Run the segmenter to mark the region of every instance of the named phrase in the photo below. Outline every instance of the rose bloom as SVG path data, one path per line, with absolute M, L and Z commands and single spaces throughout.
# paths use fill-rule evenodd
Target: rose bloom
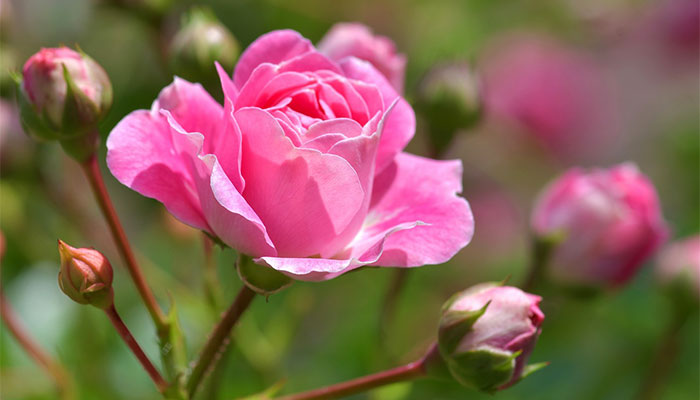
M 133 111 L 114 128 L 107 141 L 109 169 L 120 182 L 144 195 L 159 200 L 181 221 L 218 237 L 224 243 L 289 276 L 304 280 L 326 280 L 363 265 L 408 267 L 444 263 L 469 242 L 473 232 L 473 219 L 468 203 L 456 194 L 462 190 L 460 161 L 436 161 L 401 152 L 414 134 L 415 120 L 412 108 L 371 64 L 350 56 L 336 63 L 317 51 L 310 42 L 291 30 L 274 31 L 257 39 L 242 55 L 231 79 L 217 64 L 225 99 L 223 108 L 201 86 L 177 79 L 162 91 L 150 110 Z
M 583 157 L 599 152 L 614 132 L 616 125 L 611 112 L 610 94 L 606 88 L 602 71 L 592 58 L 549 38 L 528 34 L 499 40 L 487 50 L 481 70 L 483 74 L 486 111 L 488 115 L 528 135 L 546 150 L 560 158 Z
M 338 23 L 333 26 L 318 44 L 318 50 L 333 60 L 338 61 L 351 56 L 370 62 L 377 70 L 383 74 L 400 95 L 403 91 L 406 61 L 405 56 L 396 52 L 396 46 L 392 40 L 384 36 L 374 35 L 368 27 L 359 23 Z
M 557 281 L 578 286 L 596 286 L 619 285 L 629 280 L 641 265 L 667 238 L 667 226 L 662 216 L 657 194 L 651 182 L 630 162 L 606 170 L 597 169 L 587 173 L 577 168 L 569 171 L 549 185 L 539 197 L 532 216 L 532 228 L 537 235 L 544 236 L 563 234 L 563 242 L 555 246 L 548 267 L 550 277 Z

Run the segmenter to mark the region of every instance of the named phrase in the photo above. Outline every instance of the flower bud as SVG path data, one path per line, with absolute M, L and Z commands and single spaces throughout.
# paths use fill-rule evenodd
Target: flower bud
M 183 16 L 180 30 L 175 34 L 170 45 L 170 54 L 172 66 L 176 73 L 186 79 L 201 81 L 216 76 L 214 63 L 219 62 L 225 70 L 232 70 L 240 52 L 239 44 L 233 35 L 216 17 L 209 9 L 195 7 Z
M 467 62 L 455 62 L 437 66 L 431 69 L 422 80 L 419 89 L 416 107 L 427 123 L 429 137 L 434 149 L 438 152 L 443 152 L 450 143 L 458 130 L 471 128 L 480 120 L 482 113 L 482 100 L 480 82 L 474 71 Z
M 545 317 L 538 305 L 542 298 L 524 292 L 517 288 L 488 283 L 474 286 L 453 296 L 443 307 L 438 338 L 440 352 L 452 376 L 463 385 L 484 391 L 491 392 L 509 387 L 546 364 L 525 365 L 541 331 L 540 327 Z
M 540 196 L 536 204 L 531 221 L 533 230 L 540 240 L 555 236 L 562 238 L 551 250 L 544 273 L 550 281 L 578 288 L 595 289 L 622 284 L 631 278 L 644 261 L 648 259 L 667 236 L 667 226 L 662 216 L 657 194 L 651 182 L 630 162 L 607 170 L 597 169 L 587 173 L 579 169 L 571 170 L 548 186 Z
M 355 57 L 369 62 L 384 76 L 399 94 L 403 93 L 405 75 L 406 59 L 404 55 L 397 53 L 395 44 L 390 38 L 374 34 L 367 26 L 359 23 L 338 23 L 331 28 L 317 45 L 318 50 L 333 60 L 338 61 L 347 57 Z
M 112 87 L 106 72 L 93 59 L 81 52 L 77 52 L 66 47 L 44 48 L 30 58 L 24 65 L 19 91 L 22 125 L 28 133 L 40 139 L 51 140 L 59 140 L 68 154 L 81 161 L 94 154 L 97 146 L 97 123 L 107 114 L 112 102 Z
M 113 273 L 110 263 L 101 253 L 93 249 L 72 247 L 59 239 L 58 246 L 61 261 L 61 265 L 58 277 L 59 286 L 64 293 L 73 300 L 81 304 L 90 304 L 103 310 L 113 305 L 113 291 L 112 287 Z
M 665 248 L 658 257 L 658 261 L 656 265 L 656 276 L 659 283 L 670 290 L 673 295 L 684 301 L 697 304 L 700 302 L 700 234 L 669 245 Z

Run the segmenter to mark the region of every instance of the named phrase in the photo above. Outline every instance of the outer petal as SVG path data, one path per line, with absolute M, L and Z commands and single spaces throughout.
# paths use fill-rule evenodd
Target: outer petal
M 241 88 L 248 79 L 255 68 L 264 63 L 278 64 L 282 62 L 311 51 L 315 51 L 311 42 L 304 38 L 298 33 L 292 30 L 276 30 L 268 33 L 260 37 L 251 44 L 241 56 L 236 66 L 234 73 L 234 83 L 237 88 Z
M 387 239 L 382 256 L 372 265 L 410 267 L 428 264 L 438 264 L 446 262 L 471 240 L 474 228 L 474 220 L 469 206 L 466 200 L 456 195 L 461 189 L 461 162 L 456 160 L 452 161 L 437 161 L 400 152 L 391 165 L 376 177 L 370 210 L 361 235 L 371 238 L 374 234 L 382 235 L 386 230 L 405 223 L 418 222 L 422 223 L 412 229 L 394 233 Z
M 376 163 L 376 169 L 377 175 L 389 165 L 395 156 L 404 149 L 415 133 L 415 114 L 410 105 L 402 98 L 396 92 L 383 75 L 376 70 L 370 63 L 353 57 L 349 57 L 341 61 L 340 65 L 345 74 L 349 78 L 376 85 L 380 91 L 385 105 L 392 104 L 396 98 L 400 99 L 386 124 L 381 141 Z
M 182 157 L 173 154 L 173 147 L 169 127 L 166 121 L 158 114 L 143 110 L 133 112 L 120 121 L 107 138 L 107 165 L 112 173 L 120 182 L 143 195 L 160 201 L 175 217 L 196 228 L 212 232 L 204 217 L 196 190 L 188 168 Z
M 255 179 L 246 179 L 246 188 L 243 195 L 263 221 L 279 254 L 288 257 L 303 257 L 319 254 L 332 239 L 345 230 L 361 207 L 366 195 L 356 172 L 346 160 L 334 154 L 324 154 L 312 149 L 295 148 L 285 134 L 277 121 L 267 112 L 257 108 L 245 108 L 236 111 L 234 115 L 243 133 L 243 177 L 255 176 Z

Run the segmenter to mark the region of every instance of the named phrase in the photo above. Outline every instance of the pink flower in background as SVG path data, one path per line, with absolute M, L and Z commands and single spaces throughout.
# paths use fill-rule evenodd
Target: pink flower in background
M 486 112 L 495 118 L 513 125 L 530 134 L 546 149 L 561 157 L 585 155 L 601 149 L 614 128 L 610 110 L 610 95 L 606 89 L 602 72 L 592 58 L 549 39 L 530 35 L 521 35 L 516 38 L 503 39 L 495 44 L 485 55 L 482 69 L 485 86 Z
M 549 276 L 556 281 L 572 285 L 597 287 L 622 284 L 632 277 L 640 266 L 667 237 L 667 226 L 662 216 L 657 194 L 651 182 L 632 164 L 623 164 L 606 170 L 598 169 L 586 173 L 580 169 L 572 169 L 549 185 L 539 197 L 532 218 L 532 227 L 535 233 L 542 236 L 562 234 L 564 239 L 553 251 L 548 267 Z
M 457 161 L 436 161 L 401 152 L 414 134 L 415 120 L 412 108 L 371 64 L 350 56 L 336 63 L 317 51 L 311 43 L 292 30 L 274 31 L 257 39 L 242 55 L 231 80 L 218 66 L 225 98 L 223 108 L 199 86 L 177 78 L 162 91 L 150 110 L 136 110 L 123 119 L 109 135 L 107 163 L 117 180 L 142 194 L 159 200 L 181 221 L 219 237 L 226 244 L 287 275 L 304 280 L 329 279 L 364 265 L 411 267 L 445 262 L 470 241 L 473 230 L 473 219 L 467 202 L 456 194 L 461 191 L 461 163 Z
M 331 28 L 318 44 L 318 50 L 333 60 L 339 61 L 346 57 L 353 56 L 370 62 L 380 72 L 385 76 L 400 95 L 403 91 L 406 61 L 405 56 L 396 52 L 396 46 L 392 40 L 384 36 L 374 35 L 368 27 L 359 23 L 338 23 Z
M 686 284 L 691 290 L 696 301 L 700 299 L 700 235 L 696 235 L 668 245 L 659 255 L 656 269 L 656 273 L 659 281 L 664 285 L 673 285 L 676 281 L 680 281 Z
M 449 361 L 448 365 L 454 377 L 463 384 L 483 390 L 491 391 L 508 387 L 521 379 L 529 357 L 541 332 L 541 326 L 545 317 L 539 306 L 541 297 L 524 292 L 518 288 L 506 286 L 497 286 L 488 283 L 474 286 L 456 295 L 445 305 L 441 325 L 439 339 L 442 354 Z M 474 321 L 474 313 L 479 313 L 486 306 L 485 311 Z M 458 330 L 462 335 L 454 335 Z M 515 357 L 516 352 L 521 353 Z

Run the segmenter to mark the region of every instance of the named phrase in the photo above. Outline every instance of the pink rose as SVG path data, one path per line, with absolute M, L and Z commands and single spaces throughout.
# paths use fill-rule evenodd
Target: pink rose
M 589 173 L 576 169 L 571 170 L 548 186 L 540 196 L 535 207 L 532 219 L 532 226 L 535 233 L 541 236 L 563 234 L 565 239 L 553 250 L 548 268 L 552 278 L 565 283 L 583 286 L 600 286 L 621 284 L 630 279 L 638 268 L 667 237 L 667 228 L 662 216 L 658 198 L 652 183 L 632 164 L 623 164 L 607 170 L 596 169 Z
M 583 156 L 600 151 L 602 144 L 609 140 L 614 128 L 610 110 L 610 95 L 606 89 L 603 73 L 594 60 L 583 53 L 567 47 L 551 39 L 526 34 L 500 40 L 484 57 L 484 63 L 482 67 L 485 90 L 486 112 L 498 120 L 508 123 L 529 135 L 545 149 L 560 157 Z
M 445 305 L 439 338 L 440 350 L 446 360 L 453 376 L 461 383 L 481 390 L 490 391 L 506 388 L 519 381 L 523 375 L 528 359 L 541 332 L 541 325 L 545 317 L 539 306 L 542 297 L 526 293 L 515 287 L 481 284 L 470 288 L 456 295 Z M 458 331 L 462 335 L 455 335 Z
M 672 286 L 677 283 L 681 284 L 681 287 L 674 287 L 674 289 L 685 289 L 697 303 L 700 298 L 700 235 L 696 235 L 674 243 L 668 246 L 660 253 L 656 267 L 656 274 L 660 283 L 666 286 Z
M 339 62 L 344 58 L 353 56 L 371 63 L 377 70 L 383 74 L 399 94 L 403 93 L 406 61 L 405 56 L 396 52 L 396 46 L 392 40 L 384 36 L 374 35 L 368 27 L 359 23 L 338 23 L 332 27 L 318 44 L 318 50 L 333 60 Z
M 225 98 L 223 108 L 199 86 L 178 78 L 162 91 L 150 110 L 133 111 L 114 128 L 107 142 L 109 168 L 119 181 L 144 195 L 159 200 L 181 221 L 214 235 L 228 245 L 289 276 L 304 280 L 326 280 L 363 265 L 408 267 L 445 262 L 470 241 L 473 230 L 472 215 L 467 202 L 456 194 L 462 190 L 460 161 L 436 161 L 401 152 L 415 132 L 414 110 L 370 63 L 351 57 L 335 63 L 317 51 L 310 42 L 292 30 L 273 31 L 257 39 L 242 55 L 231 80 L 218 66 Z

